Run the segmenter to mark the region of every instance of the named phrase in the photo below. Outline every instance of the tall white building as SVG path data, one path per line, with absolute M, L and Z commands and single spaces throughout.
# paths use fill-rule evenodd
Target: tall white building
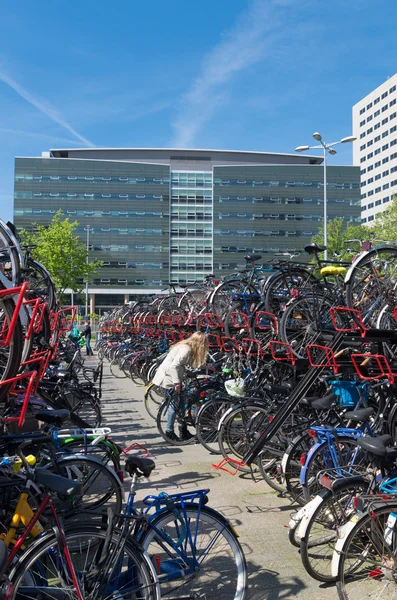
M 397 74 L 395 74 L 353 106 L 352 112 L 353 120 L 353 134 L 357 139 L 353 144 L 353 164 L 360 167 L 361 179 L 361 209 L 362 223 L 371 223 L 374 219 L 375 215 L 388 207 L 393 195 L 397 193 Z

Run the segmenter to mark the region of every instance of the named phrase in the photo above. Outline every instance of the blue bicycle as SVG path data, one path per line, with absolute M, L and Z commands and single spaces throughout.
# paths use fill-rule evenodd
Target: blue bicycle
M 196 490 L 198 491 L 170 494 L 147 495 L 143 501 L 145 505 L 144 513 L 147 518 L 145 526 L 135 531 L 135 536 L 151 558 L 158 575 L 161 589 L 161 595 L 170 600 L 186 600 L 196 598 L 204 598 L 212 600 L 244 600 L 246 596 L 247 582 L 247 569 L 244 554 L 235 531 L 230 523 L 222 514 L 207 506 L 209 489 Z M 128 525 L 128 518 L 141 515 L 134 505 L 138 480 L 142 477 L 149 477 L 156 465 L 152 459 L 129 456 L 126 461 L 125 469 L 131 475 L 132 479 L 124 516 L 126 529 Z

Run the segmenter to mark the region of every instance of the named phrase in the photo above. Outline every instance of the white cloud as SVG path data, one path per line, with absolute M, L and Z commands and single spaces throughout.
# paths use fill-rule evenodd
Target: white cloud
M 291 33 L 285 26 L 285 19 L 290 9 L 298 4 L 297 0 L 252 0 L 247 11 L 240 17 L 235 27 L 222 35 L 224 39 L 215 46 L 204 59 L 200 74 L 192 83 L 189 90 L 182 97 L 179 114 L 172 124 L 175 130 L 174 140 L 171 145 L 175 147 L 188 147 L 193 145 L 196 135 L 202 127 L 222 104 L 226 96 L 226 86 L 236 74 L 242 72 L 262 60 L 266 55 L 274 53 L 279 60 L 284 51 L 282 39 L 288 44 L 288 37 Z
M 58 143 L 60 142 L 75 145 L 79 145 L 78 141 L 56 136 L 52 136 L 44 134 L 37 132 L 32 132 L 21 130 L 0 127 L 0 133 L 6 133 L 8 134 L 32 138 L 46 141 L 50 143 Z
M 53 121 L 59 124 L 81 142 L 87 146 L 94 147 L 95 145 L 77 132 L 57 111 L 46 102 L 44 102 L 40 99 L 34 96 L 27 90 L 5 73 L 0 71 L 0 80 L 14 90 L 15 92 L 29 103 L 35 107 L 43 114 Z

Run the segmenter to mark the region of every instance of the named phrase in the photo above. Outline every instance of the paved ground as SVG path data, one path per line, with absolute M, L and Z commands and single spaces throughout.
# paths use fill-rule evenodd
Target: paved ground
M 238 532 L 245 552 L 249 570 L 249 592 L 246 600 L 274 600 L 294 598 L 317 600 L 337 600 L 336 590 L 313 581 L 303 569 L 297 550 L 290 545 L 286 528 L 294 508 L 287 499 L 282 498 L 262 481 L 254 482 L 246 475 L 232 477 L 227 473 L 215 471 L 211 464 L 219 461 L 217 456 L 211 456 L 202 446 L 169 447 L 158 434 L 155 422 L 147 415 L 143 403 L 143 388 L 138 388 L 128 379 L 115 379 L 106 367 L 104 381 L 103 402 L 104 424 L 111 426 L 115 441 L 127 446 L 134 441 L 140 442 L 148 448 L 156 462 L 157 468 L 149 483 L 144 481 L 138 499 L 153 490 L 187 490 L 193 488 L 210 488 L 210 504 L 230 519 Z

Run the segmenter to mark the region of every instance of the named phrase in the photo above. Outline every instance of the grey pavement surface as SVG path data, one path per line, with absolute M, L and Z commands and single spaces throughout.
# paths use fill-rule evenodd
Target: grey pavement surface
M 111 427 L 113 440 L 125 446 L 137 441 L 148 448 L 157 464 L 150 481 L 143 480 L 137 498 L 141 500 L 147 493 L 207 488 L 211 490 L 209 495 L 210 505 L 223 513 L 236 528 L 245 552 L 249 573 L 249 586 L 247 600 L 276 600 L 290 598 L 317 600 L 337 600 L 336 589 L 312 580 L 303 569 L 297 549 L 289 544 L 287 527 L 291 514 L 295 508 L 286 498 L 279 497 L 264 481 L 253 482 L 250 476 L 244 474 L 233 477 L 227 473 L 215 470 L 211 464 L 219 462 L 219 457 L 208 453 L 202 446 L 194 445 L 175 447 L 167 445 L 158 433 L 156 425 L 146 412 L 143 402 L 144 389 L 136 386 L 128 379 L 116 379 L 110 373 L 105 360 L 105 374 L 103 384 L 103 424 Z

